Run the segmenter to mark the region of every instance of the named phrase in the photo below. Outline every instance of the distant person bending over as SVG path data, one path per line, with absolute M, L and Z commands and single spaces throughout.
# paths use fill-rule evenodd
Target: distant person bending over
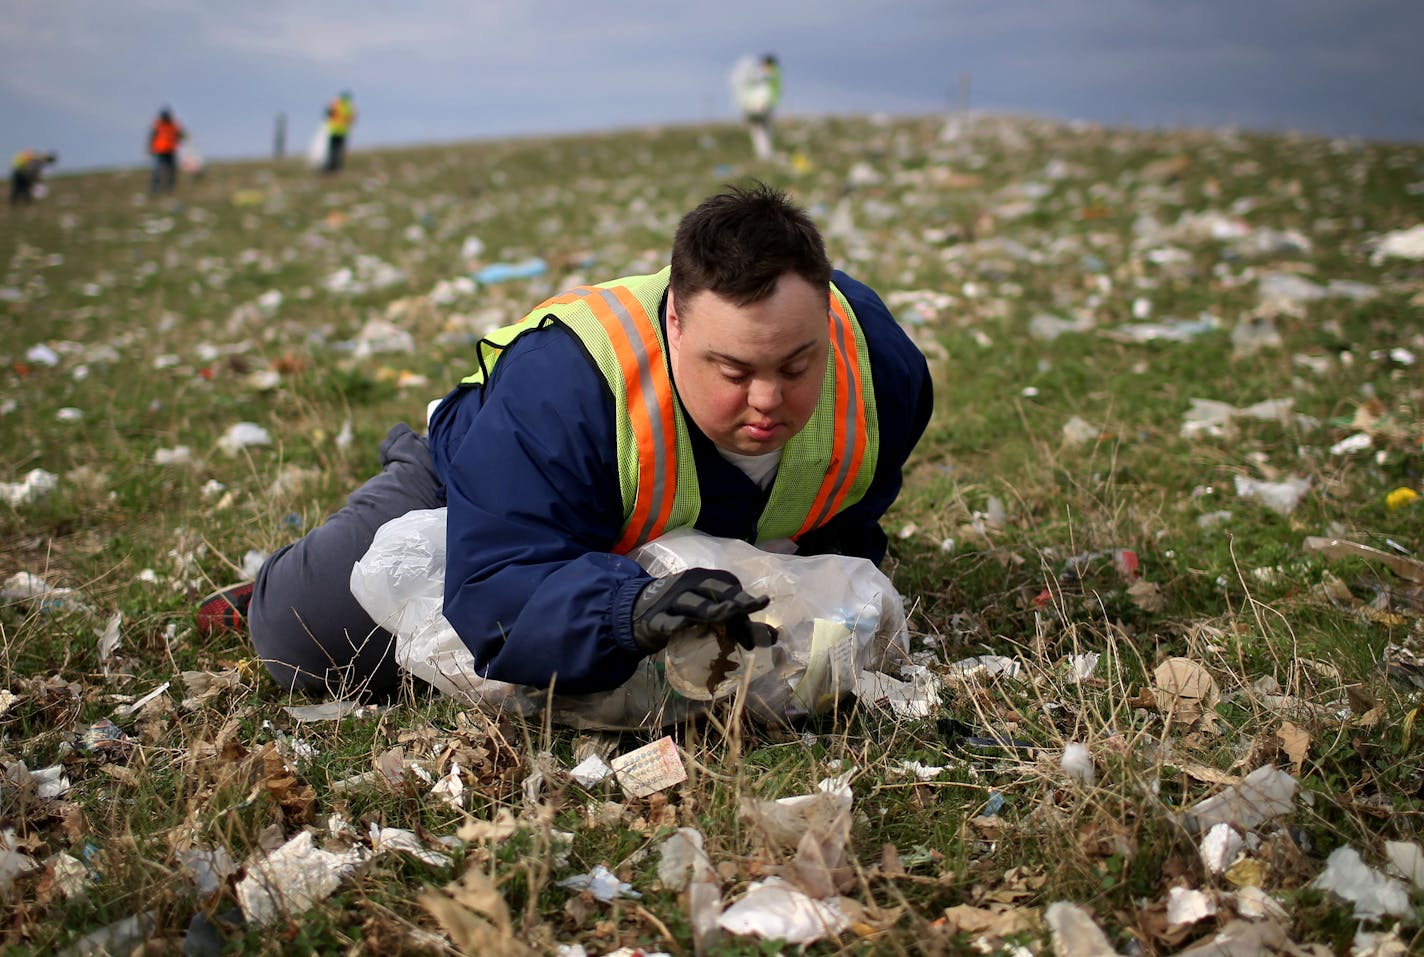
M 200 631 L 249 626 L 254 647 L 281 688 L 317 693 L 390 695 L 400 685 L 389 633 L 377 627 L 350 592 L 350 575 L 383 523 L 413 510 L 448 506 L 444 613 L 487 678 L 569 694 L 615 689 L 680 631 L 718 624 L 740 640 L 769 644 L 776 632 L 748 617 L 766 604 L 727 572 L 698 568 L 654 580 L 627 553 L 672 529 L 692 527 L 710 535 L 793 547 L 801 554 L 839 553 L 881 562 L 888 542 L 878 521 L 900 492 L 903 466 L 926 426 L 933 402 L 926 361 L 873 290 L 830 266 L 817 227 L 780 193 L 760 184 L 714 195 L 682 218 L 673 241 L 671 264 L 657 273 L 623 278 L 558 294 L 477 344 L 463 362 L 472 372 L 433 409 L 428 440 L 400 423 L 380 446 L 383 470 L 351 495 L 346 506 L 305 537 L 269 556 L 253 584 L 234 586 L 205 600 L 197 613 Z
M 347 136 L 356 119 L 356 112 L 352 100 L 352 94 L 348 91 L 344 91 L 328 105 L 326 116 L 326 126 L 328 142 L 325 171 L 334 172 L 343 167 Z
M 169 108 L 163 107 L 149 132 L 148 149 L 154 161 L 150 184 L 150 193 L 156 193 L 161 190 L 171 193 L 175 190 L 177 174 L 177 153 L 179 145 L 186 136 L 185 130 L 174 118 Z
M 781 68 L 775 55 L 768 53 L 738 78 L 738 100 L 749 128 L 749 132 L 756 157 L 763 161 L 772 160 L 774 153 L 772 144 L 771 121 L 781 96 Z
M 57 153 L 23 149 L 12 158 L 9 201 L 12 206 L 31 203 L 34 198 L 34 190 L 41 180 L 45 166 L 57 163 L 58 159 Z

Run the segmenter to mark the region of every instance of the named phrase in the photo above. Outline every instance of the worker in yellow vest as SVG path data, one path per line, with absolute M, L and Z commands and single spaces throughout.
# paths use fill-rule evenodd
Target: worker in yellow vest
M 343 167 L 347 137 L 356 119 L 356 112 L 350 91 L 342 91 L 328 106 L 326 114 L 326 127 L 328 142 L 325 170 L 329 172 L 335 172 Z
M 213 594 L 198 611 L 202 631 L 249 626 L 254 647 L 280 686 L 306 692 L 390 695 L 400 684 L 390 634 L 377 627 L 350 592 L 351 572 L 384 522 L 417 509 L 448 507 L 444 615 L 470 650 L 483 677 L 571 694 L 612 690 L 679 633 L 715 625 L 748 647 L 775 642 L 775 630 L 748 617 L 767 604 L 728 572 L 699 568 L 655 580 L 627 555 L 630 550 L 678 527 L 802 554 L 846 553 L 880 563 L 888 543 L 878 521 L 901 490 L 902 468 L 929 420 L 932 398 L 927 362 L 873 290 L 831 267 L 815 224 L 780 192 L 758 184 L 713 195 L 683 218 L 674 237 L 670 266 L 655 273 L 575 288 L 546 300 L 517 323 L 489 334 L 466 360 L 471 373 L 433 409 L 428 439 L 399 424 L 381 445 L 382 471 L 350 496 L 349 504 L 312 533 L 271 555 L 254 581 Z
M 58 162 L 58 155 L 53 152 L 44 152 L 25 148 L 12 157 L 9 201 L 12 206 L 31 203 L 35 197 L 35 188 L 39 183 L 45 166 Z

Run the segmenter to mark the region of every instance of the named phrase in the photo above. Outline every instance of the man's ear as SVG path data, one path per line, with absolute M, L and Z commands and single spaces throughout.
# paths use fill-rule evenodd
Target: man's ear
M 667 296 L 667 306 L 666 310 L 667 324 L 667 332 L 669 339 L 679 338 L 682 330 L 680 317 L 677 313 L 674 294 L 670 287 Z

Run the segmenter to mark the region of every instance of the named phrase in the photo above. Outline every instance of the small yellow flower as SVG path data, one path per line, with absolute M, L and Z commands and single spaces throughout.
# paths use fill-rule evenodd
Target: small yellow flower
M 1413 502 L 1419 498 L 1419 494 L 1409 487 L 1399 487 L 1386 495 L 1385 502 L 1388 508 L 1393 509 L 1400 508 Z

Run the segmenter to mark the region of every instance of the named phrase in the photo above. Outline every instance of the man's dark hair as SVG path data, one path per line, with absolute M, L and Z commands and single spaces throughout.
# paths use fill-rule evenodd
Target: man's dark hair
M 785 194 L 758 181 L 746 187 L 732 186 L 706 200 L 683 217 L 675 234 L 671 259 L 671 287 L 675 296 L 685 300 L 702 291 L 711 291 L 740 307 L 763 300 L 772 295 L 781 276 L 792 272 L 816 287 L 829 287 L 831 268 L 819 230 L 803 210 L 791 203 Z

